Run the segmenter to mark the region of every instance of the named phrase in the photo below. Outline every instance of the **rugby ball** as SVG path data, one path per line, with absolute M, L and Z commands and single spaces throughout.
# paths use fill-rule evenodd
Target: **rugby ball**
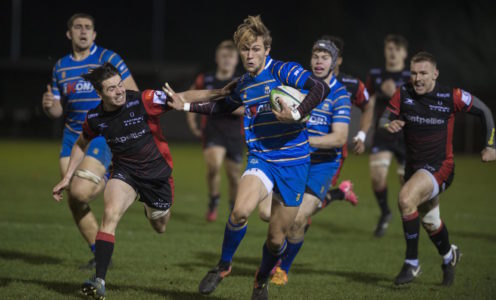
M 294 88 L 287 86 L 282 85 L 272 89 L 270 95 L 270 102 L 272 109 L 278 112 L 281 111 L 280 101 L 284 101 L 285 104 L 291 109 L 297 108 L 304 99 L 306 95 L 302 93 L 298 90 Z M 300 122 L 305 122 L 309 119 L 308 115 L 301 118 Z

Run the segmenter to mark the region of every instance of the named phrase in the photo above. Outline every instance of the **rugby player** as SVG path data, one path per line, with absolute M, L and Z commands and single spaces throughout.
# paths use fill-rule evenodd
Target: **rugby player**
M 65 176 L 68 166 L 70 153 L 74 143 L 81 132 L 82 125 L 88 110 L 97 106 L 100 100 L 91 84 L 80 77 L 90 69 L 109 62 L 118 68 L 124 80 L 123 84 L 127 89 L 138 90 L 137 86 L 127 66 L 118 54 L 94 44 L 96 35 L 94 18 L 88 14 L 78 13 L 70 17 L 67 24 L 68 28 L 66 35 L 72 45 L 72 53 L 58 60 L 53 69 L 51 85 L 47 85 L 47 89 L 42 98 L 42 106 L 46 115 L 51 118 L 58 118 L 64 115 L 64 128 L 59 162 L 61 177 Z M 110 151 L 103 138 L 95 138 L 90 144 L 86 151 L 86 155 L 75 172 L 68 194 L 68 203 L 76 225 L 94 254 L 95 248 L 95 239 L 98 227 L 95 217 L 87 203 L 96 197 L 104 188 L 106 179 L 104 176 L 111 160 Z M 95 261 L 93 257 L 89 262 L 80 268 L 95 268 Z
M 242 105 L 245 109 L 244 124 L 246 142 L 248 149 L 248 164 L 240 181 L 234 207 L 226 225 L 220 260 L 216 267 L 209 271 L 199 284 L 199 291 L 203 294 L 211 294 L 224 277 L 230 274 L 233 256 L 246 233 L 248 217 L 261 201 L 273 191 L 273 198 L 267 239 L 263 247 L 262 263 L 256 273 L 252 299 L 268 299 L 268 281 L 271 270 L 286 248 L 286 235 L 295 218 L 305 190 L 305 184 L 309 169 L 310 157 L 307 131 L 304 123 L 298 122 L 327 97 L 329 86 L 296 63 L 278 61 L 270 57 L 271 39 L 270 32 L 259 17 L 248 16 L 234 34 L 234 41 L 240 53 L 243 65 L 247 72 L 238 80 L 236 88 L 230 96 L 216 102 L 204 103 L 183 103 L 179 100 L 170 103 L 175 109 L 207 114 L 230 113 Z M 272 89 L 283 84 L 296 88 L 308 90 L 308 94 L 297 108 L 291 109 L 281 101 L 281 112 L 272 110 L 269 101 L 270 93 Z
M 81 76 L 92 84 L 101 100 L 100 104 L 89 111 L 83 124 L 83 131 L 73 146 L 67 171 L 61 182 L 53 188 L 53 197 L 58 201 L 62 200 L 63 190 L 68 187 L 78 166 L 84 158 L 84 149 L 97 137 L 103 137 L 112 151 L 112 172 L 104 192 L 104 213 L 100 227 L 96 237 L 95 248 L 96 272 L 94 277 L 82 284 L 82 292 L 87 295 L 91 295 L 98 299 L 105 299 L 105 278 L 114 247 L 116 227 L 122 216 L 139 195 L 139 200 L 144 203 L 145 214 L 154 230 L 159 233 L 165 232 L 174 196 L 174 182 L 171 176 L 173 165 L 168 145 L 164 138 L 159 118 L 165 112 L 170 110 L 166 103 L 167 97 L 163 91 L 147 90 L 140 92 L 125 89 L 122 78 L 118 70 L 109 62 Z M 188 91 L 179 96 L 188 99 L 209 100 L 223 95 L 223 90 Z
M 188 124 L 193 134 L 202 139 L 203 145 L 203 153 L 207 169 L 207 184 L 209 195 L 208 209 L 206 215 L 207 221 L 211 222 L 217 220 L 217 209 L 220 197 L 220 189 L 221 171 L 222 163 L 224 162 L 229 185 L 229 202 L 231 211 L 234 205 L 242 164 L 242 160 L 244 147 L 241 133 L 243 129 L 242 125 L 241 110 L 240 114 L 236 114 L 213 116 L 202 116 L 202 124 L 201 129 L 198 125 L 196 114 L 190 113 L 186 113 Z M 236 76 L 236 67 L 238 63 L 238 54 L 235 44 L 230 40 L 225 40 L 218 45 L 216 50 L 215 57 L 217 68 L 215 71 L 197 75 L 193 89 L 210 89 L 221 88 L 233 80 Z
M 392 217 L 388 204 L 388 197 L 387 178 L 389 166 L 394 155 L 399 165 L 397 171 L 401 183 L 403 183 L 404 168 L 405 160 L 405 150 L 404 139 L 401 134 L 390 135 L 378 129 L 378 121 L 385 109 L 388 101 L 398 87 L 409 81 L 410 77 L 410 73 L 405 64 L 405 60 L 407 56 L 408 42 L 403 36 L 389 34 L 384 41 L 384 45 L 385 67 L 371 69 L 368 75 L 366 83 L 367 89 L 371 96 L 371 100 L 374 101 L 375 129 L 370 158 L 370 171 L 372 183 L 372 188 L 380 208 L 381 212 L 374 234 L 377 237 L 382 237 L 385 233 Z
M 312 110 L 307 126 L 309 134 L 309 143 L 311 147 L 311 163 L 304 196 L 295 220 L 288 233 L 286 250 L 281 259 L 281 264 L 276 269 L 272 277 L 271 282 L 277 285 L 285 285 L 288 281 L 288 273 L 293 262 L 304 242 L 305 229 L 308 218 L 317 212 L 325 198 L 332 181 L 341 165 L 342 147 L 346 143 L 350 118 L 351 103 L 345 86 L 338 81 L 332 72 L 337 62 L 339 50 L 333 42 L 327 39 L 320 39 L 314 43 L 312 50 L 311 65 L 313 75 L 324 80 L 329 86 L 330 92 L 325 100 Z
M 399 208 L 402 216 L 406 245 L 405 261 L 401 270 L 395 279 L 395 284 L 407 284 L 420 275 L 420 267 L 418 257 L 418 246 L 420 225 L 421 223 L 444 261 L 441 266 L 443 273 L 442 285 L 448 286 L 453 283 L 455 276 L 455 268 L 461 256 L 460 248 L 450 242 L 447 227 L 440 217 L 439 202 L 439 195 L 451 185 L 454 175 L 453 142 L 454 117 L 456 112 L 464 112 L 478 116 L 481 120 L 486 131 L 484 148 L 481 153 L 483 163 L 496 160 L 496 147 L 494 142 L 495 128 L 493 116 L 487 106 L 475 96 L 464 90 L 440 85 L 436 82 L 439 74 L 435 57 L 427 52 L 420 52 L 411 58 L 411 81 L 396 91 L 378 124 L 392 134 L 400 133 L 404 134 L 406 143 L 406 156 L 405 183 L 399 192 Z

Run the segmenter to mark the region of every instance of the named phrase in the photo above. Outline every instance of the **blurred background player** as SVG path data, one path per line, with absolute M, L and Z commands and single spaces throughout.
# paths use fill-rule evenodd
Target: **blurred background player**
M 308 218 L 317 212 L 322 203 L 341 164 L 342 147 L 346 143 L 350 118 L 351 103 L 345 87 L 333 75 L 332 71 L 336 64 L 339 50 L 329 39 L 319 39 L 312 47 L 311 67 L 313 75 L 325 81 L 329 86 L 330 92 L 325 100 L 312 110 L 307 125 L 311 155 L 311 163 L 303 199 L 293 224 L 290 228 L 287 237 L 287 247 L 281 259 L 281 264 L 276 269 L 272 277 L 271 282 L 278 285 L 285 285 L 288 281 L 288 273 L 293 262 L 304 242 L 305 230 Z
M 483 163 L 496 160 L 495 131 L 494 119 L 488 107 L 475 96 L 463 90 L 440 85 L 436 82 L 439 74 L 435 57 L 427 52 L 420 52 L 411 58 L 411 82 L 404 85 L 395 93 L 378 124 L 392 134 L 400 132 L 405 135 L 406 151 L 405 183 L 399 192 L 399 207 L 402 217 L 406 248 L 405 260 L 402 269 L 395 279 L 395 284 L 407 284 L 421 274 L 418 256 L 418 247 L 420 224 L 421 223 L 444 261 L 441 266 L 443 273 L 442 285 L 448 286 L 453 283 L 455 276 L 455 267 L 460 259 L 461 253 L 457 246 L 450 243 L 446 224 L 440 219 L 439 195 L 450 186 L 454 177 L 453 142 L 454 117 L 456 112 L 465 112 L 479 117 L 485 129 L 485 144 L 481 154 Z
M 100 99 L 91 84 L 83 79 L 81 75 L 86 73 L 91 69 L 109 62 L 117 68 L 122 76 L 124 85 L 129 90 L 139 90 L 127 66 L 118 54 L 98 46 L 94 42 L 96 35 L 94 18 L 87 14 L 77 13 L 68 20 L 66 36 L 72 43 L 72 53 L 58 60 L 53 69 L 52 84 L 47 86 L 47 90 L 42 96 L 42 106 L 46 115 L 51 118 L 57 118 L 64 116 L 64 128 L 59 162 L 61 175 L 63 178 L 67 170 L 71 150 L 82 129 L 82 125 L 85 119 L 87 111 L 95 107 L 100 103 Z M 92 199 L 102 191 L 105 184 L 104 176 L 111 160 L 111 154 L 104 138 L 96 138 L 89 144 L 85 157 L 75 172 L 68 194 L 68 201 L 71 212 L 78 228 L 94 254 L 95 248 L 95 239 L 98 229 L 98 225 L 88 203 Z M 94 268 L 95 262 L 93 257 L 83 268 Z
M 234 34 L 234 40 L 247 73 L 240 78 L 234 91 L 230 96 L 216 102 L 204 103 L 188 103 L 177 105 L 176 109 L 206 114 L 230 113 L 242 105 L 245 109 L 244 125 L 246 143 L 248 147 L 248 164 L 240 182 L 234 208 L 226 224 L 221 256 L 217 265 L 207 273 L 200 283 L 199 290 L 201 294 L 210 294 L 231 271 L 233 256 L 246 233 L 248 216 L 256 209 L 257 205 L 273 191 L 271 213 L 266 241 L 263 246 L 261 264 L 255 274 L 255 281 L 251 299 L 268 299 L 268 283 L 270 272 L 286 248 L 286 235 L 296 216 L 303 196 L 310 163 L 310 157 L 307 131 L 301 119 L 326 98 L 329 88 L 327 84 L 296 63 L 273 60 L 269 55 L 272 39 L 269 31 L 259 16 L 248 16 Z M 269 99 L 271 90 L 282 84 L 309 91 L 297 108 L 291 109 L 281 101 L 281 112 L 272 110 Z
M 402 134 L 396 134 L 392 135 L 378 129 L 378 122 L 391 96 L 395 93 L 396 89 L 410 80 L 410 71 L 406 69 L 405 62 L 407 55 L 408 43 L 406 39 L 399 35 L 390 34 L 385 37 L 384 44 L 385 67 L 370 69 L 366 83 L 366 87 L 374 104 L 375 128 L 370 158 L 370 171 L 372 183 L 372 188 L 381 211 L 380 217 L 374 233 L 375 237 L 382 237 L 385 233 L 392 217 L 388 204 L 388 196 L 387 179 L 388 171 L 392 158 L 394 154 L 398 164 L 398 168 L 397 172 L 401 183 L 403 183 L 404 168 L 405 160 L 405 151 L 404 138 Z
M 84 158 L 84 150 L 92 140 L 98 137 L 104 137 L 108 142 L 113 155 L 112 173 L 104 191 L 104 213 L 101 225 L 96 236 L 96 275 L 84 283 L 81 289 L 84 294 L 93 296 L 97 299 L 105 299 L 105 277 L 114 248 L 116 227 L 126 211 L 135 201 L 139 194 L 139 200 L 144 203 L 145 214 L 156 233 L 164 233 L 169 219 L 174 196 L 174 182 L 172 176 L 173 163 L 169 148 L 160 125 L 160 116 L 171 109 L 167 105 L 167 96 L 163 91 L 146 90 L 142 92 L 126 91 L 119 71 L 111 63 L 106 63 L 102 66 L 94 69 L 90 73 L 82 75 L 85 80 L 91 82 L 101 100 L 100 104 L 89 111 L 83 124 L 83 132 L 79 136 L 71 152 L 69 166 L 65 176 L 53 189 L 53 196 L 58 201 L 62 200 L 63 189 L 67 188 L 78 166 Z M 205 91 L 188 91 L 178 96 L 190 99 L 198 97 L 207 101 L 219 94 L 221 90 Z
M 242 116 L 243 112 L 241 108 L 238 113 L 215 116 L 202 116 L 201 125 L 201 129 L 198 124 L 196 114 L 190 113 L 186 114 L 189 127 L 194 135 L 202 138 L 203 146 L 203 153 L 207 169 L 207 184 L 209 196 L 208 210 L 206 216 L 207 221 L 215 221 L 217 218 L 217 209 L 220 197 L 220 183 L 221 179 L 220 170 L 224 161 L 227 176 L 229 183 L 229 206 L 231 211 L 234 205 L 241 170 L 244 145 L 242 133 L 243 129 L 242 124 Z M 215 60 L 217 67 L 215 71 L 200 74 L 196 79 L 193 89 L 214 89 L 223 87 L 237 77 L 236 70 L 238 63 L 238 54 L 235 44 L 230 40 L 226 40 L 218 44 L 215 55 Z

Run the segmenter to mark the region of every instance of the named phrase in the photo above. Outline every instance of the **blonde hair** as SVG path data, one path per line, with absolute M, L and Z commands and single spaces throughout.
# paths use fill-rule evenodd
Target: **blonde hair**
M 254 42 L 258 37 L 262 37 L 265 50 L 271 47 L 272 38 L 268 29 L 264 24 L 261 19 L 260 15 L 256 16 L 249 16 L 238 26 L 237 30 L 234 34 L 233 38 L 236 45 L 238 49 L 242 46 L 248 45 Z

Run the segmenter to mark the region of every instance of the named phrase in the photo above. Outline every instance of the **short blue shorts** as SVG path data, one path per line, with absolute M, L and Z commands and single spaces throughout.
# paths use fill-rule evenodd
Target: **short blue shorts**
M 308 190 L 322 201 L 324 200 L 327 193 L 331 185 L 333 177 L 334 177 L 340 166 L 340 162 L 323 163 L 311 164 L 306 186 Z
M 104 137 L 100 136 L 91 140 L 86 152 L 86 155 L 93 157 L 101 162 L 103 166 L 104 166 L 107 170 L 111 162 L 112 156 L 111 151 L 106 142 Z M 78 134 L 72 132 L 65 128 L 63 135 L 62 144 L 62 148 L 60 153 L 60 157 L 69 157 L 73 146 L 79 136 Z
M 276 164 L 265 161 L 255 156 L 248 156 L 248 162 L 245 173 L 242 175 L 254 175 L 261 179 L 270 194 L 271 190 L 275 193 L 280 194 L 285 206 L 295 207 L 300 205 L 302 201 L 308 174 L 310 163 L 305 163 L 292 166 L 280 166 Z

